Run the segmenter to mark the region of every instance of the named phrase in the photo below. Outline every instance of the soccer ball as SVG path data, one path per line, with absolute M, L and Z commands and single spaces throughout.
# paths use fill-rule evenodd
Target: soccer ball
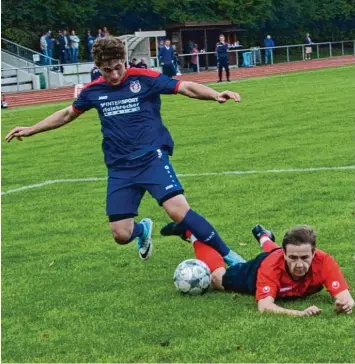
M 205 293 L 208 289 L 210 285 L 211 281 L 210 271 L 207 265 L 203 262 L 197 259 L 190 259 L 182 262 L 178 265 L 175 271 L 174 276 L 174 283 L 178 291 L 184 294 L 195 295 L 201 294 Z

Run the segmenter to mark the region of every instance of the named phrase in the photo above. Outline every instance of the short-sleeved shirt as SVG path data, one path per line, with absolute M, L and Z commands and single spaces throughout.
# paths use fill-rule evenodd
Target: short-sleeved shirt
M 165 150 L 172 156 L 174 144 L 168 129 L 163 124 L 160 113 L 161 105 L 160 94 L 172 94 L 177 93 L 180 81 L 168 77 L 157 71 L 133 68 L 126 70 L 126 74 L 118 86 L 114 86 L 108 83 L 101 77 L 83 88 L 78 98 L 73 104 L 73 109 L 76 113 L 80 114 L 92 108 L 96 108 L 101 122 L 103 137 L 102 147 L 108 168 L 118 165 L 120 161 L 133 159 L 160 148 Z
M 269 296 L 275 298 L 296 297 L 307 296 L 319 292 L 325 286 L 330 294 L 334 297 L 339 293 L 347 289 L 348 286 L 338 265 L 334 259 L 328 254 L 320 250 L 316 249 L 315 254 L 310 268 L 306 275 L 300 280 L 293 280 L 286 268 L 286 263 L 282 249 L 278 249 L 271 253 L 263 260 L 258 269 L 256 285 L 256 300 L 258 301 Z

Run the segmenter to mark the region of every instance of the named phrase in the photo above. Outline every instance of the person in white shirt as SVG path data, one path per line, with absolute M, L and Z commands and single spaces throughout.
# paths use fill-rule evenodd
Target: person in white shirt
M 71 46 L 71 62 L 74 63 L 78 63 L 78 56 L 79 50 L 80 38 L 76 35 L 74 30 L 73 29 L 70 36 Z

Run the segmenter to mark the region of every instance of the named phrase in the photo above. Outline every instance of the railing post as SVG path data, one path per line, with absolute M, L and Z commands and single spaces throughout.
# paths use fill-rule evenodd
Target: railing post
M 17 56 L 20 57 L 20 50 L 18 46 L 16 46 L 17 50 Z
M 79 70 L 79 64 L 78 63 L 76 64 L 77 78 L 78 82 L 76 83 L 79 84 L 80 83 Z
M 237 49 L 236 54 L 236 65 L 238 69 L 239 67 L 239 52 Z
M 16 73 L 17 85 L 17 92 L 19 92 L 19 69 L 16 69 Z
M 305 48 L 306 47 L 302 46 L 302 57 L 304 61 L 305 59 Z
M 199 54 L 197 54 L 197 73 L 201 72 L 200 71 L 199 56 Z
M 287 63 L 291 62 L 290 61 L 289 47 L 287 46 L 286 50 L 287 52 Z
M 319 58 L 319 45 L 317 42 L 317 58 Z
M 344 41 L 341 42 L 342 50 L 342 56 L 344 56 Z
M 329 43 L 329 47 L 330 57 L 332 57 L 332 46 L 330 41 Z
M 46 67 L 47 71 L 47 80 L 48 86 L 47 84 L 47 89 L 50 89 L 51 87 L 50 77 L 49 66 Z

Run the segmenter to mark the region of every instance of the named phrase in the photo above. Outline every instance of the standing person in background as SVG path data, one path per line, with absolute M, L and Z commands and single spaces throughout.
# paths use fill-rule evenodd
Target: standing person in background
M 66 31 L 59 30 L 56 42 L 59 48 L 59 57 L 61 66 L 60 67 L 62 74 L 64 70 L 64 69 L 62 65 L 66 63 L 67 63 L 67 59 L 68 53 L 69 43 Z
M 194 47 L 194 42 L 191 40 L 189 40 L 187 48 L 187 54 L 192 54 L 192 50 Z M 192 66 L 191 61 L 192 56 L 188 56 L 187 58 L 188 64 L 188 69 L 191 70 L 192 70 Z
M 218 68 L 218 72 L 219 80 L 216 82 L 222 82 L 222 78 L 223 68 L 225 69 L 226 73 L 227 81 L 230 82 L 229 59 L 228 61 L 228 45 L 225 41 L 225 37 L 222 33 L 219 37 L 219 41 L 216 45 L 216 52 Z
M 99 28 L 97 34 L 96 39 L 99 39 L 104 37 L 103 32 L 102 34 L 102 29 Z
M 132 60 L 129 64 L 130 68 L 137 68 L 137 59 L 136 58 L 132 58 Z
M 148 66 L 145 58 L 143 58 L 145 57 L 141 58 L 141 60 L 136 66 L 136 68 L 147 69 L 148 69 Z
M 46 35 L 47 49 L 47 54 L 49 58 L 48 59 L 48 64 L 51 65 L 52 63 L 53 54 L 54 46 L 54 38 L 52 37 L 52 33 L 49 29 Z
M 175 75 L 174 62 L 174 51 L 170 44 L 171 43 L 169 39 L 165 39 L 165 44 L 159 51 L 159 62 L 162 67 L 163 74 L 167 76 L 171 77 Z
M 93 61 L 92 52 L 92 47 L 95 40 L 95 37 L 91 35 L 91 31 L 89 30 L 88 29 L 86 39 L 87 57 L 88 61 L 91 62 Z
M 104 25 L 102 33 L 102 37 L 105 37 L 110 35 L 110 32 L 109 32 L 107 27 L 105 26 Z
M 92 82 L 101 77 L 102 75 L 101 71 L 100 70 L 97 66 L 94 66 L 91 71 L 91 82 Z
M 43 54 L 42 61 L 41 60 L 42 65 L 47 65 L 48 63 L 48 54 L 47 45 L 46 34 L 48 33 L 42 33 L 40 40 L 40 45 L 41 53 Z
M 79 48 L 80 38 L 76 35 L 74 30 L 73 29 L 70 36 L 71 46 L 71 62 L 74 63 L 78 63 L 78 58 Z
M 194 46 L 191 52 L 193 55 L 191 57 L 191 69 L 193 72 L 197 72 L 198 70 L 198 58 L 197 54 L 199 53 L 198 46 L 197 44 L 194 44 Z
M 266 66 L 268 64 L 268 60 L 270 60 L 270 64 L 273 64 L 273 52 L 272 48 L 276 45 L 270 35 L 266 35 L 268 36 L 264 39 L 265 57 L 265 62 Z
M 311 46 L 313 43 L 310 37 L 310 35 L 311 34 L 307 33 L 305 38 L 304 38 L 305 50 L 305 60 L 311 60 L 312 48 Z
M 174 62 L 173 62 L 175 70 L 175 74 L 179 76 L 180 74 L 181 76 L 180 65 L 180 61 L 178 53 L 176 48 L 176 44 L 173 44 L 172 46 L 174 54 Z

